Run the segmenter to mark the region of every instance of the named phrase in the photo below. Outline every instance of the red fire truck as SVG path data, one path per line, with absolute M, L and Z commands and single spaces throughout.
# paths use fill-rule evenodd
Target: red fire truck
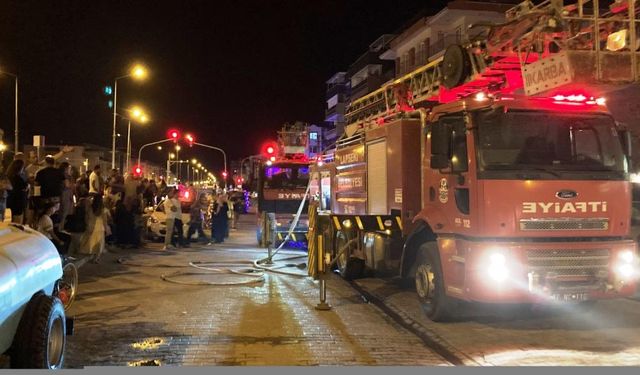
M 358 278 L 367 270 L 395 275 L 413 284 L 429 318 L 439 322 L 454 317 L 460 301 L 522 304 L 591 301 L 629 296 L 634 293 L 639 268 L 636 244 L 630 237 L 631 190 L 628 174 L 631 133 L 617 126 L 601 94 L 609 87 L 638 81 L 638 56 L 635 31 L 635 9 L 620 4 L 605 15 L 582 4 L 564 5 L 562 1 L 548 1 L 534 8 L 522 5 L 508 12 L 508 23 L 491 27 L 485 41 L 449 47 L 441 58 L 351 103 L 345 133 L 337 143 L 334 162 L 312 167 L 312 184 L 320 196 L 330 196 L 328 207 L 330 226 L 318 230 L 325 233 L 325 246 L 332 250 L 343 278 Z
M 265 143 L 262 148 L 262 153 L 265 158 L 264 162 L 260 164 L 258 176 L 258 203 L 257 208 L 258 222 L 256 235 L 259 246 L 280 245 L 286 238 L 295 216 L 305 195 L 309 181 L 309 161 L 306 155 L 307 135 L 305 124 L 285 124 L 278 134 L 278 141 Z M 308 197 L 304 204 L 301 216 L 297 222 L 286 245 L 290 247 L 306 247 L 307 241 L 306 235 L 308 231 Z M 274 230 L 268 230 L 270 225 Z

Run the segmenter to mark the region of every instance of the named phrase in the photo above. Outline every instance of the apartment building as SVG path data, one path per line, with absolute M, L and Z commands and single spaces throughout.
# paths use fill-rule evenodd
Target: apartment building
M 474 39 L 486 32 L 486 28 L 478 27 L 470 28 L 470 26 L 480 23 L 502 23 L 505 19 L 505 12 L 521 1 L 518 0 L 482 1 L 456 0 L 448 3 L 446 7 L 434 15 L 422 17 L 411 24 L 402 32 L 390 41 L 388 49 L 379 55 L 381 60 L 393 61 L 395 65 L 395 77 L 399 77 L 412 71 L 442 56 L 449 45 L 463 43 Z

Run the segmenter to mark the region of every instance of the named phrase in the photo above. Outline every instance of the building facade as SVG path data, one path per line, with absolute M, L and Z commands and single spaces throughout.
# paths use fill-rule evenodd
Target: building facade
M 392 34 L 384 34 L 370 44 L 368 50 L 357 59 L 349 68 L 347 74 L 350 80 L 350 100 L 353 101 L 377 89 L 384 83 L 394 77 L 394 61 L 383 60 L 379 57 L 389 49 L 391 40 L 396 36 Z
M 327 145 L 334 144 L 338 136 L 344 131 L 345 119 L 345 111 L 350 99 L 350 81 L 347 76 L 347 72 L 338 72 L 325 82 L 327 84 L 326 99 L 325 122 L 328 126 L 325 132 L 324 140 Z
M 380 54 L 380 59 L 394 62 L 396 79 L 442 56 L 448 46 L 467 42 L 483 36 L 486 32 L 486 28 L 480 27 L 469 28 L 479 23 L 490 23 L 497 24 L 505 22 L 505 12 L 519 2 L 506 0 L 496 1 L 480 1 L 456 0 L 448 3 L 446 7 L 434 15 L 422 17 L 408 26 L 389 43 L 389 48 Z

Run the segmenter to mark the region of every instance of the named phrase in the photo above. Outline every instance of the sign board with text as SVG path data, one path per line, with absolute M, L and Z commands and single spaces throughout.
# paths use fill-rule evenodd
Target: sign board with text
M 566 53 L 559 53 L 551 56 L 523 66 L 522 73 L 526 95 L 534 95 L 572 82 L 574 76 L 569 57 Z

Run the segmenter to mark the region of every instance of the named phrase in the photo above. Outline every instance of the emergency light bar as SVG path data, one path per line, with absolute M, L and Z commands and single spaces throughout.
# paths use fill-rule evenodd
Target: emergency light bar
M 606 103 L 606 99 L 604 97 L 600 97 L 596 98 L 592 96 L 588 97 L 582 94 L 573 94 L 569 95 L 556 95 L 552 97 L 552 98 L 556 104 L 576 104 L 599 105 L 603 105 Z

